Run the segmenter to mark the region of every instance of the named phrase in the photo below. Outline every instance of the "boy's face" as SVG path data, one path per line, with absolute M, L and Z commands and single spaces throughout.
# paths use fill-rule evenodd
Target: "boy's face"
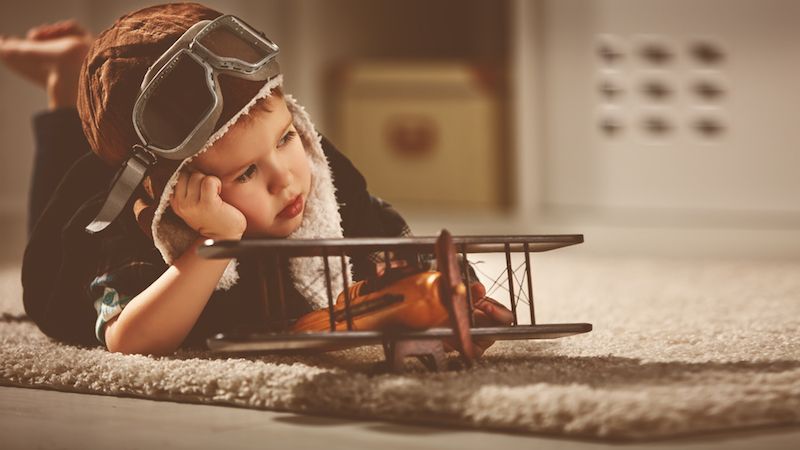
M 222 181 L 220 198 L 243 213 L 247 221 L 245 237 L 286 237 L 300 226 L 305 210 L 305 205 L 311 186 L 311 173 L 308 159 L 301 139 L 292 123 L 292 115 L 283 99 L 273 95 L 268 98 L 266 108 L 254 107 L 249 121 L 237 123 L 219 140 L 191 163 L 192 167 L 208 175 L 214 175 Z

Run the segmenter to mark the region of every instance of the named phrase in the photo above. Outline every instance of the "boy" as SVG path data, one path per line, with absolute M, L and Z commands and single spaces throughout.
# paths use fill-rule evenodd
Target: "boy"
M 182 345 L 200 344 L 209 336 L 221 331 L 265 329 L 263 317 L 271 312 L 256 302 L 263 278 L 269 289 L 275 289 L 274 267 L 257 268 L 251 263 L 201 259 L 194 250 L 204 238 L 239 239 L 243 237 L 316 238 L 404 235 L 409 231 L 403 220 L 384 203 L 368 194 L 364 179 L 345 157 L 317 133 L 308 116 L 292 97 L 283 95 L 273 44 L 239 20 L 194 3 L 149 7 L 122 17 L 91 44 L 80 75 L 77 110 L 92 153 L 78 159 L 53 194 L 33 229 L 22 266 L 25 309 L 47 335 L 69 342 L 89 344 L 96 338 L 114 352 L 168 354 Z M 286 295 L 290 317 L 296 317 L 324 305 L 324 282 L 319 276 L 322 262 L 315 259 L 292 259 Z M 486 322 L 508 322 L 508 312 L 484 300 L 478 305 Z M 371 273 L 371 263 L 365 259 L 352 259 L 352 272 L 357 279 Z M 219 56 L 235 56 L 248 63 L 232 71 Z M 97 158 L 112 166 L 126 165 L 107 193 L 113 172 Z M 187 52 L 192 41 L 201 43 L 205 52 Z M 477 298 L 483 297 L 482 285 L 475 285 Z M 41 145 L 36 167 L 43 164 L 42 150 Z

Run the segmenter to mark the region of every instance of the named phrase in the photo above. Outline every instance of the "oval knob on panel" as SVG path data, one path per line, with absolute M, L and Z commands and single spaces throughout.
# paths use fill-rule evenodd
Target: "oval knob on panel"
M 661 80 L 652 79 L 644 82 L 641 87 L 642 93 L 648 98 L 657 101 L 663 101 L 671 97 L 673 93 L 672 88 L 665 82 Z
M 706 138 L 714 138 L 719 136 L 725 132 L 725 124 L 717 117 L 699 117 L 694 120 L 692 125 L 697 132 L 702 136 Z
M 667 117 L 656 115 L 649 115 L 642 120 L 642 127 L 647 133 L 653 136 L 664 136 L 668 134 L 673 130 L 673 126 L 671 122 Z
M 712 79 L 708 77 L 703 78 L 695 81 L 691 84 L 690 88 L 697 97 L 706 102 L 715 102 L 720 100 L 726 95 L 726 90 L 723 84 L 720 80 Z
M 597 35 L 597 44 L 596 49 L 599 60 L 608 65 L 615 65 L 623 60 L 625 51 L 622 40 L 617 36 L 606 34 Z
M 640 54 L 643 59 L 648 62 L 657 65 L 663 65 L 669 63 L 673 58 L 673 54 L 667 47 L 657 43 L 647 43 L 640 50 Z
M 714 65 L 722 63 L 725 58 L 725 54 L 720 46 L 710 41 L 697 41 L 690 45 L 689 52 L 693 59 L 700 64 L 709 65 Z

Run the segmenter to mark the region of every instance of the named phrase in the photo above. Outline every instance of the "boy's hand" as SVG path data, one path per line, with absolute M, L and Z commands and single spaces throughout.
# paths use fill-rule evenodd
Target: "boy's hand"
M 170 201 L 173 211 L 191 227 L 205 237 L 218 240 L 237 240 L 241 238 L 247 226 L 246 218 L 239 210 L 222 200 L 220 196 L 222 185 L 219 178 L 198 172 L 189 173 L 181 172 Z
M 475 327 L 486 327 L 509 326 L 513 324 L 514 318 L 512 311 L 499 302 L 491 298 L 486 296 L 486 290 L 482 283 L 476 282 L 472 284 L 472 292 L 474 301 Z M 494 342 L 494 340 L 486 339 L 475 339 L 473 341 L 479 356 L 483 354 Z
M 475 327 L 482 327 L 510 326 L 514 321 L 513 312 L 497 301 L 486 296 L 486 288 L 481 282 L 473 282 L 470 287 L 474 305 Z M 494 342 L 494 340 L 486 339 L 472 339 L 479 358 Z M 458 347 L 453 339 L 448 339 L 444 341 L 446 351 L 453 351 Z

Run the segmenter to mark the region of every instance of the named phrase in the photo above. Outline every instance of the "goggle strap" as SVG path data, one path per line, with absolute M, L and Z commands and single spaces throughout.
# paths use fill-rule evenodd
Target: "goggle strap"
M 87 233 L 92 234 L 102 231 L 118 217 L 133 193 L 145 177 L 148 171 L 156 162 L 155 154 L 137 144 L 134 148 L 134 155 L 128 159 L 113 184 L 109 194 L 100 211 L 90 224 L 85 229 Z

